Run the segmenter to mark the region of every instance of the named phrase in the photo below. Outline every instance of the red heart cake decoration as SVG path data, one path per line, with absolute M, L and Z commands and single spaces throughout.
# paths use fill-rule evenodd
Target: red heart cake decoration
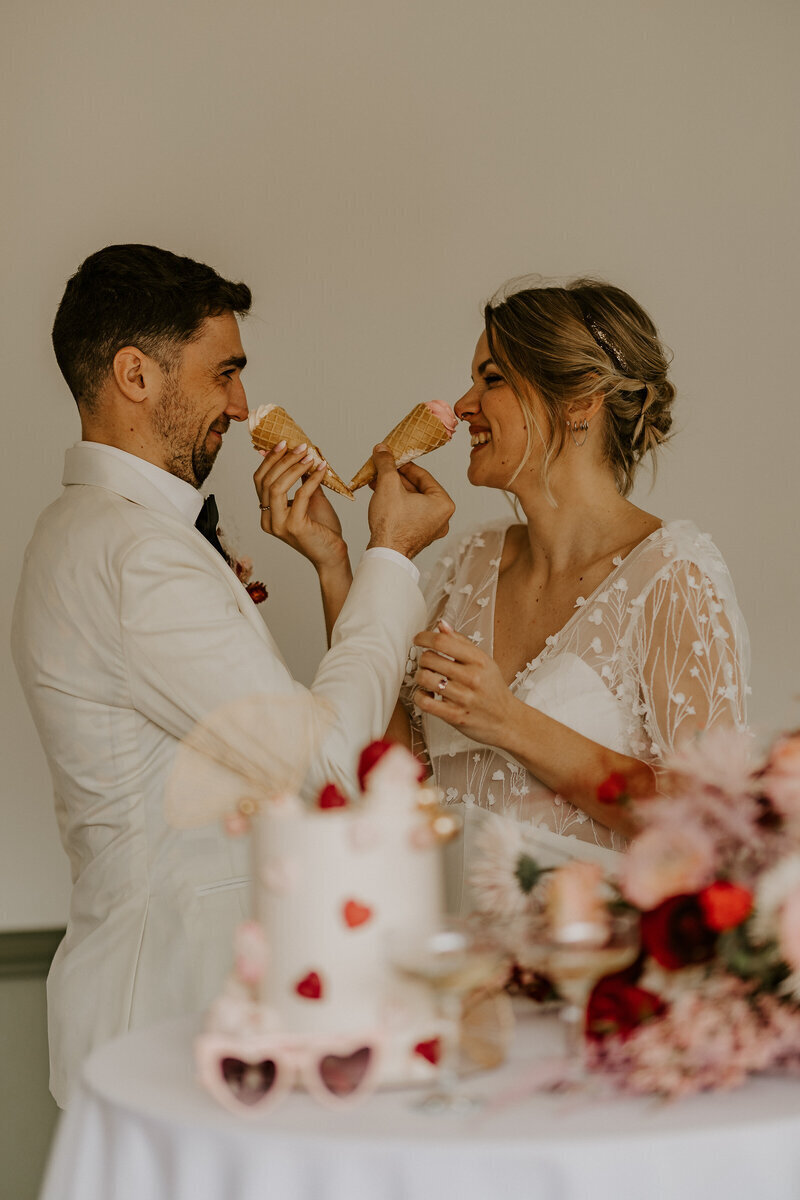
M 304 998 L 312 1000 L 317 1000 L 322 998 L 323 988 L 319 973 L 312 971 L 297 983 L 295 990 L 297 994 Z
M 426 1041 L 422 1041 L 416 1044 L 414 1048 L 414 1053 L 422 1057 L 436 1067 L 440 1059 L 441 1051 L 440 1039 L 438 1037 Z
M 348 803 L 347 799 L 336 786 L 335 784 L 329 783 L 322 790 L 318 798 L 317 804 L 320 809 L 329 809 L 343 807 L 347 807 Z
M 369 921 L 373 915 L 373 910 L 368 906 L 362 904 L 355 900 L 351 899 L 346 902 L 343 907 L 343 914 L 346 924 L 351 928 L 355 928 Z

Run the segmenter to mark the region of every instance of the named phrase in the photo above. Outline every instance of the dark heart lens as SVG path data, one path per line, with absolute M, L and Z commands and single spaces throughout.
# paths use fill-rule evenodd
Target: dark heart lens
M 253 1105 L 263 1098 L 273 1087 L 278 1069 L 273 1060 L 265 1060 L 258 1063 L 250 1063 L 231 1057 L 221 1059 L 221 1072 L 226 1083 L 237 1100 L 246 1105 Z
M 338 1097 L 346 1097 L 354 1093 L 361 1085 L 370 1067 L 373 1051 L 368 1047 L 364 1047 L 347 1056 L 327 1055 L 320 1060 L 319 1073 L 322 1083 L 331 1095 Z

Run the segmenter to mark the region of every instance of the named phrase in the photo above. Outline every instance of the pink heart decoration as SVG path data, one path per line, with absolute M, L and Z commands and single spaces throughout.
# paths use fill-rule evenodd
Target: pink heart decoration
M 265 864 L 260 874 L 261 881 L 269 892 L 274 894 L 283 895 L 295 891 L 300 872 L 297 861 L 290 858 L 278 858 L 270 861 Z
M 308 974 L 296 984 L 295 989 L 296 993 L 302 997 L 311 1000 L 318 1000 L 322 998 L 323 994 L 323 987 L 321 979 L 317 972 L 312 971 Z
M 362 817 L 353 821 L 350 827 L 349 836 L 351 844 L 356 851 L 369 851 L 380 843 L 380 828 L 376 822 Z
M 346 902 L 343 907 L 343 916 L 346 924 L 351 928 L 355 928 L 364 924 L 372 918 L 373 914 L 373 910 L 368 906 L 362 904 L 355 900 L 351 899 Z

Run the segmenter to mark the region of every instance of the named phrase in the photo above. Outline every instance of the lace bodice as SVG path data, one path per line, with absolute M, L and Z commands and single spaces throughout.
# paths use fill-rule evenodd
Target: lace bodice
M 725 722 L 741 728 L 745 724 L 749 654 L 748 635 L 725 562 L 710 538 L 688 521 L 673 521 L 662 526 L 624 557 L 613 559 L 613 571 L 591 595 L 577 597 L 574 613 L 559 632 L 548 638 L 543 651 L 516 676 L 510 688 L 520 699 L 604 746 L 657 765 L 668 750 L 697 730 Z M 402 698 L 411 715 L 415 752 L 426 754 L 447 802 L 475 806 L 533 824 L 542 829 L 614 849 L 623 848 L 620 838 L 547 789 L 519 763 L 503 752 L 471 740 L 439 719 L 416 711 L 412 702 L 417 652 L 411 651 Z M 487 653 L 492 654 L 496 587 L 508 521 L 481 528 L 446 551 L 425 584 L 429 628 L 442 616 Z

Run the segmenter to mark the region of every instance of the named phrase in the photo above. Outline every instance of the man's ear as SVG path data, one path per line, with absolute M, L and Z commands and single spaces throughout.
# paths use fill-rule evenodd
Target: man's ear
M 154 360 L 134 346 L 126 346 L 117 351 L 114 357 L 112 367 L 114 378 L 118 389 L 130 401 L 138 403 L 159 394 L 163 372 Z

